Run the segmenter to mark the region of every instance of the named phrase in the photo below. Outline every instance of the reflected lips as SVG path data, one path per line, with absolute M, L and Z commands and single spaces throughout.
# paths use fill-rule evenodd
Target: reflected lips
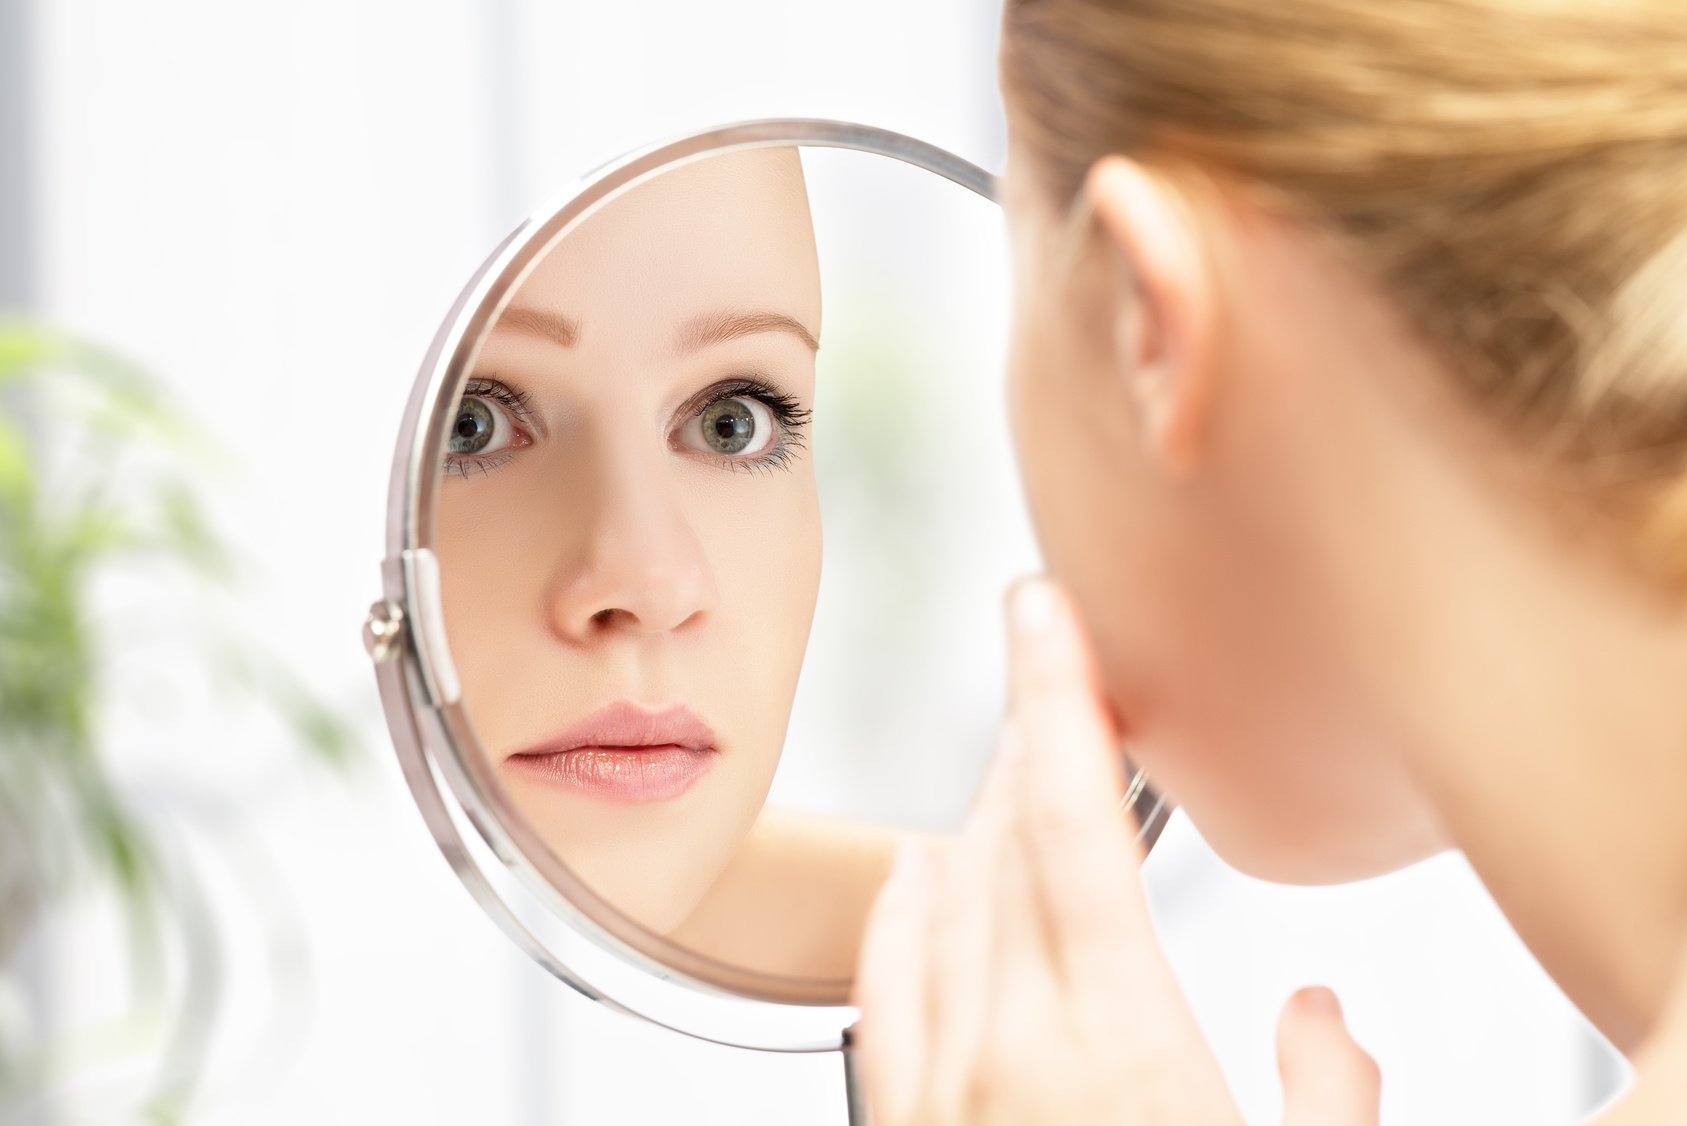
M 716 754 L 713 731 L 687 708 L 680 706 L 652 712 L 629 702 L 617 702 L 597 712 L 545 743 L 509 755 L 505 765 L 529 778 L 619 802 L 646 803 L 672 799 L 687 791 L 710 767 Z

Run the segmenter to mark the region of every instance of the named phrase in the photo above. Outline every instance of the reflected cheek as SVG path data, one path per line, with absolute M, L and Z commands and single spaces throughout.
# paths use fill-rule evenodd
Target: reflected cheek
M 721 601 L 704 657 L 716 671 L 727 672 L 755 699 L 750 711 L 759 726 L 771 717 L 782 730 L 808 641 L 821 570 L 821 539 L 818 506 L 811 480 L 774 482 L 761 478 L 745 478 L 743 494 L 732 503 L 732 519 L 709 522 L 704 549 Z
M 478 497 L 463 496 L 467 491 L 447 487 L 441 498 L 435 547 L 440 563 L 442 607 L 454 662 L 467 693 L 499 680 L 499 654 L 513 638 L 526 635 L 536 592 L 542 589 L 544 578 L 541 555 L 529 549 L 521 524 L 507 519 L 508 498 L 484 488 Z

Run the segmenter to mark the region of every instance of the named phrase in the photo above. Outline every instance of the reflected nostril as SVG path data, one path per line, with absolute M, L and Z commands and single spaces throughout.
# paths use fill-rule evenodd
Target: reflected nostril
M 663 633 L 683 625 L 705 609 L 714 594 L 700 558 L 688 559 L 684 573 L 671 566 L 656 566 L 629 554 L 584 559 L 571 574 L 560 575 L 557 586 L 547 592 L 549 627 L 559 635 L 573 642 L 604 640 L 626 633 L 648 634 Z

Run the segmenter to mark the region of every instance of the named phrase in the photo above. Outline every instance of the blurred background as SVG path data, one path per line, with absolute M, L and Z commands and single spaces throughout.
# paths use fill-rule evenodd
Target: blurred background
M 526 211 L 590 167 L 646 141 L 729 120 L 775 115 L 853 118 L 921 136 L 993 169 L 1003 157 L 1003 119 L 994 81 L 996 5 L 986 0 L 851 3 L 298 0 L 288 4 L 0 0 L 0 1123 L 842 1123 L 841 1072 L 836 1057 L 772 1057 L 690 1042 L 590 1007 L 533 966 L 471 905 L 408 802 L 382 723 L 358 628 L 377 587 L 389 458 L 405 394 L 430 337 L 471 269 Z M 1357 1035 L 1384 1067 L 1385 1122 L 1574 1123 L 1622 1084 L 1623 1068 L 1533 963 L 1461 861 L 1447 856 L 1389 878 L 1340 889 L 1278 889 L 1230 873 L 1178 818 L 1148 866 L 1165 945 L 1251 1122 L 1278 1118 L 1271 1032 L 1282 1000 L 1302 983 L 1335 986 Z

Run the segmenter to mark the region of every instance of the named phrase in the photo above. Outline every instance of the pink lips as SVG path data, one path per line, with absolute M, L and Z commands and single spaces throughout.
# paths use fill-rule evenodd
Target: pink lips
M 508 755 L 505 764 L 526 777 L 619 802 L 645 803 L 669 800 L 685 792 L 709 769 L 717 752 L 713 731 L 687 708 L 680 706 L 651 712 L 625 700 L 603 708 L 545 743 Z

